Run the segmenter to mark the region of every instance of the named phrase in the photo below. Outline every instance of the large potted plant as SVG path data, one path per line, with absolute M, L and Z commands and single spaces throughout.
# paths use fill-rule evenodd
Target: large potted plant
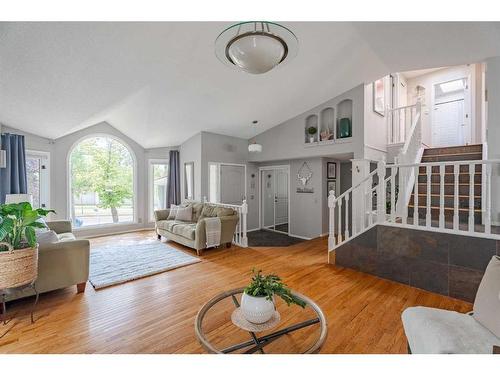
M 288 305 L 295 304 L 305 308 L 306 302 L 293 295 L 287 285 L 282 282 L 281 278 L 276 275 L 271 274 L 267 275 L 262 275 L 261 270 L 258 271 L 252 270 L 253 275 L 251 283 L 244 289 L 241 301 L 241 310 L 246 320 L 256 324 L 261 324 L 269 321 L 275 312 L 274 297 L 276 295 L 283 299 Z
M 0 289 L 4 289 L 13 288 L 32 283 L 36 280 L 38 271 L 38 247 L 36 240 L 35 228 L 45 228 L 46 224 L 41 219 L 54 210 L 37 209 L 33 209 L 30 203 L 26 202 L 21 203 L 7 204 L 0 205 Z

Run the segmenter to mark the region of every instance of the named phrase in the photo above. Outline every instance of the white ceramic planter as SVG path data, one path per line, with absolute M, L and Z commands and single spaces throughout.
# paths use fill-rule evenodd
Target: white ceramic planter
M 245 293 L 243 293 L 241 301 L 241 308 L 243 315 L 245 319 L 253 323 L 257 324 L 261 324 L 266 322 L 270 320 L 273 315 L 275 310 L 274 301 L 269 300 L 264 297 L 256 297 L 248 295 Z

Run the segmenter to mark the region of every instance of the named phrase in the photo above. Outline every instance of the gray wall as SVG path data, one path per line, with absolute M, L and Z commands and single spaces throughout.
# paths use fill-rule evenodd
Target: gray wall
M 201 133 L 198 133 L 179 146 L 180 153 L 181 185 L 181 198 L 184 199 L 185 193 L 185 187 L 184 164 L 190 162 L 194 162 L 194 200 L 201 200 L 202 196 L 201 192 L 202 170 L 202 148 L 201 139 L 202 141 Z
M 364 105 L 365 85 L 360 85 L 336 97 L 272 128 L 260 134 L 256 138 L 257 142 L 263 145 L 263 151 L 260 153 L 250 154 L 250 161 L 261 162 L 323 156 L 327 157 L 335 154 L 354 153 L 354 158 L 362 158 L 364 153 L 364 132 L 363 128 L 364 114 Z M 321 110 L 327 107 L 334 107 L 344 99 L 353 99 L 352 128 L 353 135 L 352 140 L 340 140 L 335 144 L 331 145 L 311 146 L 304 144 L 305 119 L 312 114 L 319 114 Z

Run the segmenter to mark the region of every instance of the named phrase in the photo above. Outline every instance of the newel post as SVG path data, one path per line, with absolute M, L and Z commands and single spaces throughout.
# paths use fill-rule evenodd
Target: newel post
M 377 222 L 380 223 L 386 221 L 386 186 L 385 182 L 386 168 L 386 162 L 382 160 L 378 162 L 377 167 L 378 182 L 377 189 Z
M 331 251 L 334 249 L 336 243 L 335 236 L 335 224 L 334 220 L 335 216 L 336 198 L 332 189 L 331 191 L 329 191 L 328 201 L 329 213 L 329 229 L 328 246 L 328 250 Z
M 241 246 L 244 247 L 248 247 L 247 228 L 247 221 L 248 205 L 246 199 L 244 199 L 242 203 L 241 210 L 242 231 L 241 236 L 242 234 L 241 241 Z

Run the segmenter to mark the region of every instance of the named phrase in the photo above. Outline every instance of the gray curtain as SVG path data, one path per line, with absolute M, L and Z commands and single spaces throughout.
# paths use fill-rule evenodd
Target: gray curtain
M 169 209 L 172 204 L 177 205 L 181 203 L 180 178 L 180 168 L 179 151 L 175 150 L 171 150 L 169 153 L 169 168 L 168 172 L 167 195 L 167 206 Z
M 6 151 L 6 168 L 0 168 L 0 202 L 2 205 L 5 201 L 6 194 L 27 194 L 27 188 L 26 160 L 25 149 L 25 143 L 24 136 L 20 135 L 6 133 L 1 135 L 1 149 Z

